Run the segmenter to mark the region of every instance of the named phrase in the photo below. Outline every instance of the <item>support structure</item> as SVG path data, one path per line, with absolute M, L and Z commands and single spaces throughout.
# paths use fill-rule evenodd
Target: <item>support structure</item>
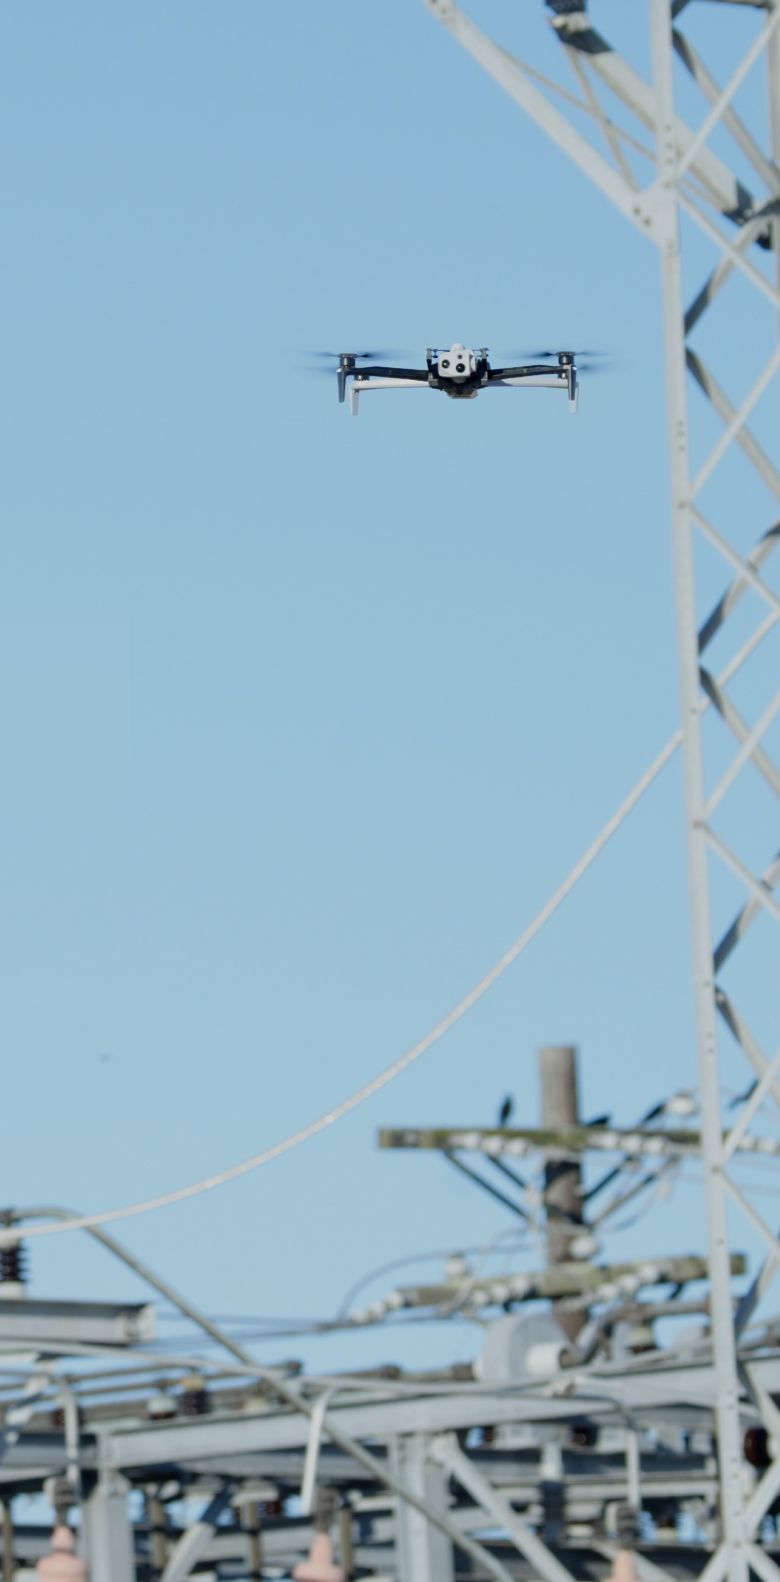
M 107 1582 L 135 1582 L 135 1570 L 132 1529 L 128 1504 L 130 1484 L 122 1475 L 111 1471 L 101 1470 L 98 1480 L 83 1509 L 85 1546 L 90 1576 L 97 1582 L 105 1578 Z
M 413 1577 L 421 1582 L 454 1582 L 453 1545 L 442 1532 L 433 1527 L 421 1512 L 404 1502 L 399 1502 L 397 1510 L 399 1564 L 401 1577 Z M 440 1467 L 432 1466 L 427 1457 L 426 1435 L 418 1433 L 400 1436 L 391 1443 L 391 1463 L 398 1482 L 412 1489 L 423 1503 L 443 1509 L 446 1505 L 446 1478 Z
M 766 426 L 767 395 L 776 402 L 780 357 L 780 0 L 649 0 L 631 7 L 634 34 L 642 11 L 649 25 L 653 59 L 645 79 L 597 31 L 598 0 L 537 0 L 557 34 L 577 92 L 558 86 L 490 40 L 452 0 L 424 0 L 451 35 L 622 214 L 657 247 L 661 266 L 661 308 L 665 347 L 690 904 L 715 1367 L 718 1381 L 718 1437 L 721 1489 L 718 1541 L 704 1573 L 708 1582 L 747 1582 L 749 1568 L 765 1579 L 780 1574 L 759 1543 L 760 1526 L 780 1487 L 779 1463 L 771 1463 L 752 1492 L 746 1492 L 737 1364 L 738 1332 L 753 1312 L 780 1264 L 778 1238 L 728 1168 L 741 1141 L 769 1097 L 778 1100 L 777 1003 L 780 864 L 776 838 L 780 769 L 770 750 L 772 726 L 780 712 L 778 669 L 766 669 L 764 640 L 780 618 L 780 598 L 767 577 L 767 564 L 777 544 L 780 477 L 775 408 Z M 733 1203 L 766 1245 L 765 1265 L 735 1322 L 732 1316 L 727 1209 Z M 727 645 L 738 605 L 742 630 L 750 622 L 749 665 L 739 683 L 754 716 L 748 720 L 729 683 L 715 682 L 704 655 L 715 635 Z M 690 37 L 727 6 L 741 38 L 725 84 Z M 724 314 L 739 326 L 750 369 L 747 389 L 730 394 L 729 379 L 715 368 Z M 698 594 L 703 550 L 720 564 L 726 586 L 712 613 L 703 621 Z M 679 112 L 679 80 L 687 75 L 698 92 L 701 109 L 693 126 Z M 732 1081 L 747 1089 L 736 1123 L 721 1094 L 725 1061 Z M 722 740 L 703 739 L 704 700 L 712 702 Z M 773 1403 L 753 1398 L 769 1434 L 779 1427 Z M 737 976 L 740 998 L 730 982 L 736 948 L 751 961 Z M 725 931 L 712 920 L 730 901 L 733 915 Z M 682 282 L 698 267 L 699 279 L 686 299 Z M 710 408 L 710 422 L 701 426 L 693 401 Z M 732 674 L 745 663 L 731 638 Z
M 548 1262 L 552 1267 L 570 1260 L 572 1246 L 581 1223 L 582 1195 L 581 1168 L 576 1158 L 548 1159 L 545 1168 L 544 1198 L 547 1223 L 547 1240 Z M 578 1127 L 580 1120 L 578 1094 L 576 1050 L 572 1045 L 544 1046 L 539 1052 L 542 1128 Z M 575 1339 L 585 1321 L 584 1313 L 560 1314 L 559 1323 L 571 1339 Z

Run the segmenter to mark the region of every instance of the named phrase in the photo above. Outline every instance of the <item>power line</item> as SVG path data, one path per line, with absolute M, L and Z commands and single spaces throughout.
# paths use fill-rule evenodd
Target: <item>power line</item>
M 546 924 L 587 871 L 672 757 L 681 741 L 680 731 L 673 735 L 551 897 L 532 921 L 470 991 L 413 1046 L 369 1082 L 313 1121 L 264 1150 L 219 1172 L 163 1194 L 122 1207 L 58 1222 L 31 1227 L 24 1232 L 26 1238 L 83 1229 L 155 1211 L 216 1189 L 287 1154 L 330 1127 L 391 1083 L 439 1041 L 475 1006 L 505 973 Z M 18 1233 L 4 1230 L 0 1235 L 0 1246 L 18 1240 Z
M 156 1211 L 214 1190 L 252 1172 L 299 1147 L 332 1126 L 391 1083 L 445 1036 L 491 989 L 539 933 L 583 877 L 664 768 L 682 742 L 682 731 L 677 729 L 538 914 L 478 982 L 432 1029 L 387 1068 L 331 1109 L 292 1134 L 243 1161 L 177 1189 L 118 1208 L 31 1227 L 24 1232 L 27 1238 L 85 1229 Z M 717 678 L 721 688 L 736 673 L 780 618 L 773 608 Z M 0 1231 L 0 1247 L 18 1241 L 18 1231 Z M 698 709 L 703 713 L 711 703 L 706 695 L 699 700 Z

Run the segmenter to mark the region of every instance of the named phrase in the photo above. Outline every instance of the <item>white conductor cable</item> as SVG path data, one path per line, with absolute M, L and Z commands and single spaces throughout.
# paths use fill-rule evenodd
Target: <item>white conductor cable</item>
M 190 1184 L 132 1204 L 88 1215 L 24 1228 L 24 1239 L 90 1228 L 156 1211 L 217 1189 L 295 1150 L 332 1126 L 386 1087 L 440 1041 L 490 990 L 540 932 L 588 870 L 676 752 L 683 738 L 678 728 L 538 914 L 470 991 L 415 1044 L 366 1084 L 314 1120 L 283 1139 L 248 1158 Z M 773 609 L 717 678 L 722 687 L 738 670 L 779 619 Z M 18 1241 L 19 1229 L 0 1231 L 0 1247 Z M 699 706 L 703 713 L 709 705 L 709 698 L 703 696 Z
M 538 914 L 470 991 L 416 1043 L 385 1069 L 338 1104 L 287 1137 L 248 1158 L 211 1175 L 163 1194 L 128 1205 L 90 1215 L 25 1228 L 24 1239 L 92 1227 L 158 1210 L 218 1188 L 287 1154 L 329 1128 L 391 1083 L 437 1043 L 484 997 L 538 934 L 578 883 L 671 758 L 681 742 L 681 732 L 676 732 Z M 1 1231 L 0 1246 L 19 1239 L 19 1231 Z

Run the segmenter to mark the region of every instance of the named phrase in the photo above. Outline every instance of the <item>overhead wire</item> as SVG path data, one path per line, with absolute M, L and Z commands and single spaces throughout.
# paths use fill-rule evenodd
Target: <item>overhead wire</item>
M 432 1262 L 457 1256 L 482 1258 L 497 1249 L 498 1243 L 522 1242 L 524 1235 L 513 1226 L 501 1231 L 498 1237 L 493 1237 L 475 1247 L 438 1249 L 433 1251 L 400 1256 L 373 1268 L 361 1276 L 349 1289 L 337 1308 L 335 1317 L 339 1319 L 347 1316 L 356 1296 L 369 1284 L 396 1269 L 418 1263 Z M 501 1250 L 506 1250 L 504 1245 Z
M 650 765 L 552 895 L 530 923 L 463 998 L 420 1039 L 380 1073 L 328 1111 L 276 1143 L 239 1162 L 189 1184 L 128 1205 L 62 1221 L 32 1226 L 24 1231 L 27 1238 L 87 1229 L 122 1219 L 153 1212 L 219 1188 L 287 1154 L 323 1132 L 385 1088 L 444 1037 L 482 999 L 533 940 L 579 882 L 673 756 L 683 737 L 678 729 Z M 18 1231 L 1 1231 L 0 1246 L 18 1241 Z
M 216 1189 L 258 1169 L 297 1148 L 323 1132 L 381 1091 L 439 1042 L 488 993 L 544 927 L 573 890 L 674 755 L 682 740 L 682 730 L 678 728 L 536 916 L 464 997 L 419 1040 L 381 1072 L 328 1111 L 276 1143 L 247 1158 L 187 1185 L 117 1208 L 28 1227 L 26 1237 L 37 1237 L 96 1227 L 111 1222 L 157 1211 Z M 772 609 L 727 665 L 718 680 L 722 686 L 736 673 L 778 620 L 777 612 Z M 0 1230 L 0 1246 L 12 1244 L 19 1239 L 18 1231 Z M 699 702 L 700 713 L 711 705 L 706 695 Z
M 370 1328 L 399 1329 L 427 1324 L 449 1322 L 451 1316 L 456 1318 L 460 1316 L 456 1311 L 452 1315 L 438 1311 L 433 1312 L 409 1310 L 356 1319 L 312 1321 L 308 1327 L 282 1328 L 275 1330 L 234 1329 L 232 1325 L 225 1329 L 225 1334 L 242 1345 L 287 1340 L 311 1340 Z M 192 1334 L 182 1334 L 166 1335 L 165 1345 L 192 1347 Z M 205 1346 L 223 1344 L 208 1336 L 200 1343 Z
M 483 1248 L 461 1289 L 456 1294 L 449 1303 L 443 1304 L 437 1309 L 437 1313 L 440 1318 L 450 1318 L 458 1314 L 466 1305 L 471 1295 L 478 1286 L 486 1261 L 502 1240 L 502 1233 L 500 1232 L 484 1244 Z

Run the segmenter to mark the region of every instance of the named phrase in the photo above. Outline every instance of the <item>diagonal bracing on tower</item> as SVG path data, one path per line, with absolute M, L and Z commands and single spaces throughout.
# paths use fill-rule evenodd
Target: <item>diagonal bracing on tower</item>
M 722 1536 L 704 1572 L 707 1582 L 746 1582 L 750 1568 L 764 1578 L 779 1574 L 755 1536 L 780 1489 L 780 1460 L 772 1463 L 754 1490 L 744 1491 L 738 1389 L 747 1387 L 771 1437 L 780 1438 L 780 1412 L 737 1366 L 737 1340 L 780 1266 L 780 1242 L 744 1187 L 735 1183 L 730 1167 L 748 1128 L 780 1094 L 780 1050 L 771 1029 L 756 1032 L 754 1012 L 777 984 L 780 860 L 770 835 L 780 793 L 780 771 L 770 738 L 780 707 L 778 677 L 763 671 L 750 700 L 761 698 L 754 720 L 747 719 L 732 687 L 714 680 L 705 653 L 715 638 L 726 647 L 751 620 L 752 664 L 780 616 L 780 598 L 768 578 L 780 531 L 776 518 L 780 487 L 774 407 L 780 358 L 780 0 L 650 0 L 630 7 L 634 33 L 640 19 L 649 23 L 652 70 L 645 78 L 604 39 L 585 0 L 546 0 L 546 12 L 574 78 L 575 93 L 496 45 L 452 0 L 424 0 L 449 33 L 602 193 L 659 250 L 665 351 L 668 449 L 671 476 L 689 884 L 715 1361 L 718 1382 Z M 733 1204 L 764 1244 L 765 1261 L 735 1317 L 730 1299 L 728 1205 Z M 709 326 L 739 326 L 741 347 L 753 360 L 748 389 L 736 395 L 718 364 L 718 338 L 707 335 Z M 747 1064 L 751 1087 L 736 1124 L 721 1092 L 724 1061 Z M 728 587 L 706 620 L 701 621 L 702 547 L 719 562 Z M 737 34 L 738 49 L 722 82 L 707 49 L 716 16 Z M 710 701 L 724 739 L 712 745 L 703 737 L 702 702 Z M 732 902 L 727 927 L 715 923 L 725 894 Z M 700 422 L 703 396 L 710 421 Z

